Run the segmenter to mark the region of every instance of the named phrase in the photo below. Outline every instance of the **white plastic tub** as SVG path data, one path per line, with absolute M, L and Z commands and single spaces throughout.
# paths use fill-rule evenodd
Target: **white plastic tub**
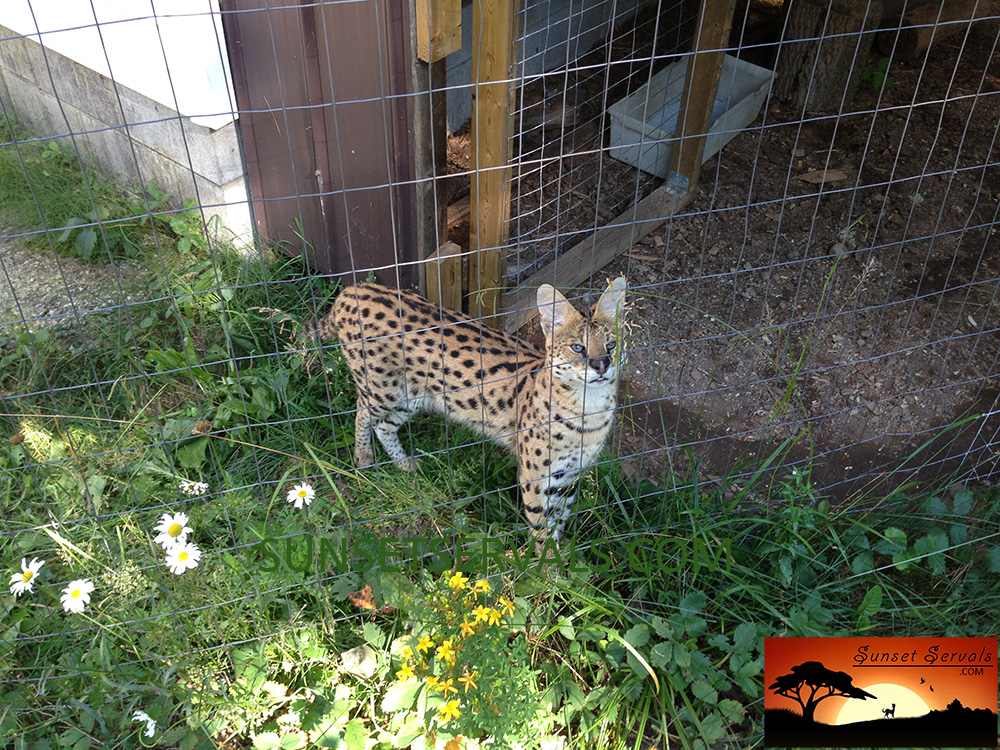
M 675 136 L 689 57 L 662 69 L 643 87 L 610 107 L 610 156 L 666 180 L 673 149 L 677 140 Z M 724 59 L 709 129 L 702 158 L 703 162 L 712 156 L 755 119 L 768 93 L 773 76 L 772 71 L 727 55 Z

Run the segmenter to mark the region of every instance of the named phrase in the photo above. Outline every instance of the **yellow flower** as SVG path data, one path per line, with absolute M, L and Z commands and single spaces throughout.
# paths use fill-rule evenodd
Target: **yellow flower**
M 476 689 L 477 685 L 474 680 L 477 673 L 474 672 L 470 673 L 465 673 L 459 678 L 459 682 L 463 683 L 465 693 L 467 693 L 471 687 Z
M 439 717 L 446 722 L 460 717 L 460 700 L 454 699 L 449 701 L 439 708 Z
M 448 586 L 454 590 L 459 591 L 464 590 L 469 579 L 460 571 L 450 577 L 448 581 Z
M 486 579 L 482 579 L 477 581 L 475 585 L 473 590 L 478 593 L 489 593 L 491 589 L 489 584 Z
M 408 646 L 404 646 L 401 651 L 403 656 L 408 659 L 413 657 L 414 653 L 412 648 Z
M 429 648 L 434 647 L 434 641 L 428 636 L 421 636 L 418 641 L 417 648 L 417 652 L 427 652 Z
M 428 675 L 425 679 L 426 683 L 431 690 L 440 690 L 440 684 L 439 680 L 436 676 L 432 675 Z
M 404 663 L 403 667 L 399 670 L 396 673 L 397 678 L 404 681 L 409 680 L 415 678 L 415 673 L 409 663 Z
M 488 614 L 488 625 L 492 626 L 498 624 L 501 619 L 501 614 L 495 609 L 490 608 Z
M 480 605 L 471 611 L 475 618 L 475 622 L 484 622 L 488 621 L 490 609 Z
M 455 660 L 455 653 L 451 639 L 445 639 L 437 649 L 436 654 L 436 658 L 442 661 L 447 661 L 454 664 Z
M 458 688 L 454 686 L 454 680 L 450 678 L 449 679 L 438 682 L 438 687 L 445 697 L 446 699 L 449 693 L 458 693 Z
M 467 637 L 475 633 L 475 629 L 472 623 L 468 622 L 467 617 L 460 623 L 461 633 L 461 637 Z
M 510 600 L 503 596 L 500 600 L 502 613 L 506 616 L 512 617 L 515 612 L 515 608 L 513 604 Z

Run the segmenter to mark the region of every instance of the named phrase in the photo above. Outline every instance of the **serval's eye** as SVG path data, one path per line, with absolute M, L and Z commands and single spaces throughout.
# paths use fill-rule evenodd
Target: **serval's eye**
M 607 351 L 610 353 L 614 351 L 616 347 L 617 342 L 615 340 L 611 340 L 607 342 L 606 347 Z
M 570 348 L 574 352 L 578 354 L 584 354 L 586 350 L 582 344 L 576 343 L 578 344 L 572 344 Z

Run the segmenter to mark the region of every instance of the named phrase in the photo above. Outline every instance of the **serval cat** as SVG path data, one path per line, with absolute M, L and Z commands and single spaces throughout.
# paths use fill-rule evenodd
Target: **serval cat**
M 597 457 L 611 431 L 616 407 L 618 375 L 622 354 L 617 347 L 626 290 L 625 278 L 612 280 L 591 311 L 583 316 L 550 284 L 537 289 L 536 305 L 545 339 L 544 351 L 461 314 L 433 304 L 414 293 L 366 282 L 343 289 L 329 314 L 309 327 L 307 333 L 320 339 L 336 337 L 340 342 L 358 392 L 355 428 L 355 461 L 359 468 L 375 462 L 373 433 L 400 470 L 413 472 L 418 460 L 406 454 L 398 436 L 399 429 L 418 411 L 436 412 L 483 433 L 517 456 L 520 491 L 539 554 L 549 537 L 558 545 L 575 498 L 579 478 Z

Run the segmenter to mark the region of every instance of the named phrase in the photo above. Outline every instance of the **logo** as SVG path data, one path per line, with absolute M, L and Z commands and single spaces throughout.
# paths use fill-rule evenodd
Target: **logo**
M 765 638 L 765 709 L 764 742 L 767 747 L 991 747 L 997 746 L 998 638 Z

